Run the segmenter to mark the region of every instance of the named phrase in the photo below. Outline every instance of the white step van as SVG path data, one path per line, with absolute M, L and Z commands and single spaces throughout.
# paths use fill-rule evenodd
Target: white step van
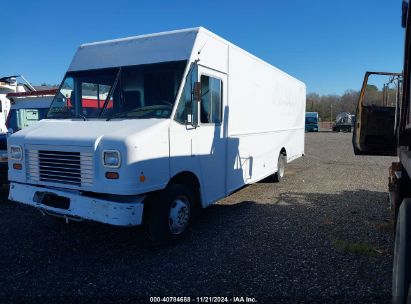
M 285 165 L 304 154 L 305 104 L 306 89 L 303 83 L 201 27 L 81 45 L 75 55 L 49 110 L 46 119 L 9 137 L 9 160 L 10 200 L 37 207 L 44 213 L 75 220 L 85 219 L 121 226 L 147 224 L 151 237 L 160 240 L 180 239 L 186 232 L 195 210 L 206 207 L 247 184 L 254 183 L 274 174 L 277 181 L 283 178 Z

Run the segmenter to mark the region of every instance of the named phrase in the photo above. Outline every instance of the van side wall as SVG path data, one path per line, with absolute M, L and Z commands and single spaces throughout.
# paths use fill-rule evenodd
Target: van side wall
M 304 154 L 305 116 L 305 85 L 301 82 L 223 39 L 205 30 L 199 30 L 190 58 L 190 62 L 195 62 L 199 65 L 227 75 L 227 81 L 223 85 L 223 90 L 227 95 L 223 102 L 223 124 L 218 139 L 225 141 L 225 149 L 216 149 L 211 145 L 207 155 L 198 152 L 193 154 L 197 146 L 196 141 L 201 140 L 203 147 L 205 141 L 214 139 L 197 136 L 203 131 L 201 126 L 197 129 L 189 129 L 174 122 L 171 123 L 170 136 L 170 172 L 172 177 L 182 171 L 191 171 L 198 177 L 201 187 L 202 206 L 205 207 L 247 184 L 256 182 L 276 172 L 278 157 L 281 150 L 285 148 L 288 163 Z M 215 182 L 220 182 L 222 175 L 225 175 L 225 194 L 216 193 L 215 187 L 207 187 L 206 176 L 216 176 Z M 225 154 L 225 166 L 221 166 L 208 160 L 217 150 Z M 210 163 L 208 167 L 202 167 L 200 156 Z M 181 157 L 181 155 L 190 155 L 190 157 Z
M 304 154 L 305 110 L 306 92 L 304 84 L 275 68 L 234 46 L 229 46 L 228 99 L 229 111 L 228 138 L 238 140 L 228 140 L 228 142 L 238 142 L 238 147 L 228 145 L 227 182 L 227 188 L 229 193 L 245 184 L 253 183 L 266 177 L 277 171 L 277 161 L 281 149 L 285 147 L 288 163 Z M 241 169 L 243 174 L 242 180 L 229 172 Z

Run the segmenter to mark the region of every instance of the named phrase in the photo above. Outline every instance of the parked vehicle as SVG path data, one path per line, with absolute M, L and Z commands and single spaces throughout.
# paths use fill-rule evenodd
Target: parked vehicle
M 304 154 L 304 121 L 306 88 L 303 83 L 203 28 L 196 28 L 81 45 L 75 55 L 50 108 L 46 119 L 9 137 L 9 159 L 10 199 L 39 208 L 45 213 L 70 219 L 87 219 L 114 225 L 126 226 L 147 224 L 150 236 L 156 240 L 178 240 L 185 234 L 196 209 L 206 207 L 247 184 L 253 183 L 273 174 L 278 182 L 283 179 L 286 164 Z
M 410 122 L 411 108 L 410 82 L 411 78 L 411 16 L 410 7 L 407 1 L 403 1 L 402 25 L 406 28 L 405 39 L 405 51 L 403 73 L 366 73 L 357 109 L 357 120 L 353 138 L 353 145 L 355 154 L 366 155 L 384 155 L 399 156 L 399 161 L 392 163 L 389 172 L 389 184 L 390 202 L 393 212 L 395 227 L 395 239 L 392 288 L 393 303 L 406 303 L 410 296 L 411 278 L 411 265 L 410 261 L 411 253 L 411 157 L 410 149 L 411 143 L 411 126 Z M 384 85 L 384 89 L 390 84 L 391 88 L 385 89 L 383 95 L 391 95 L 391 101 L 380 104 L 365 104 L 365 91 L 371 75 L 382 75 L 390 78 Z M 381 97 L 381 93 L 374 96 Z M 387 101 L 386 96 L 382 99 Z
M 333 132 L 341 132 L 339 131 L 347 132 L 351 132 L 355 122 L 355 115 L 353 115 L 347 112 L 341 112 L 343 113 L 339 113 L 336 117 L 336 120 L 332 128 Z
M 305 121 L 305 131 L 308 132 L 318 132 L 319 128 L 318 123 L 319 123 L 319 119 L 318 112 L 306 112 Z
M 11 93 L 7 95 L 8 100 L 11 100 L 11 107 L 8 113 L 7 121 L 5 125 L 8 131 L 9 132 L 0 134 L 0 184 L 8 184 L 8 164 L 7 139 L 11 133 L 14 133 L 37 122 L 45 117 L 53 99 L 56 90 L 49 90 L 45 91 L 38 91 L 18 93 Z
M 9 76 L 0 78 L 0 134 L 7 132 L 5 124 L 8 116 L 11 105 L 11 101 L 8 97 L 9 94 L 18 94 L 24 92 L 31 92 L 31 91 L 35 92 L 37 90 L 23 77 L 25 76 L 17 75 L 15 76 Z M 18 79 L 22 79 L 24 82 L 18 82 Z

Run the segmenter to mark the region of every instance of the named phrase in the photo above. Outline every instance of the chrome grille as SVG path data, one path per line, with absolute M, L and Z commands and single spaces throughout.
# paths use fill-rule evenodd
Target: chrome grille
M 43 150 L 28 150 L 26 154 L 27 158 L 27 164 L 28 168 L 27 175 L 28 182 L 41 183 L 55 183 L 68 185 L 75 188 L 87 186 L 92 186 L 93 180 L 93 174 L 92 153 L 78 152 Z

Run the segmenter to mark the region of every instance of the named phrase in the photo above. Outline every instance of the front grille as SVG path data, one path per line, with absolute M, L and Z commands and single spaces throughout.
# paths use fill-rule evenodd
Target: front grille
M 71 184 L 81 186 L 81 177 L 80 152 L 69 152 L 49 151 L 39 150 L 38 153 L 39 162 L 40 180 L 48 182 L 57 182 Z
M 44 150 L 28 150 L 27 155 L 28 168 L 27 177 L 29 182 L 42 183 L 55 183 L 68 185 L 76 187 L 87 186 L 91 186 L 93 179 L 92 153 Z

